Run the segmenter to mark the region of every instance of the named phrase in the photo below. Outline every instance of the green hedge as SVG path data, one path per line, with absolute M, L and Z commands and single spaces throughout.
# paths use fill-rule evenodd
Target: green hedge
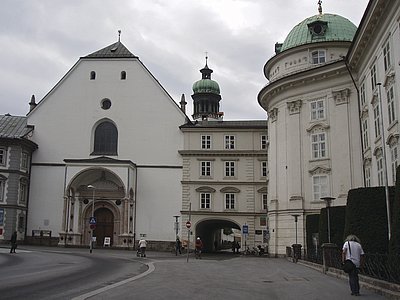
M 312 235 L 315 233 L 319 233 L 319 219 L 320 215 L 318 214 L 312 214 L 314 215 L 310 215 L 306 216 L 306 236 L 307 240 L 306 241 L 307 245 L 307 249 L 314 249 L 315 247 L 312 240 Z
M 385 187 L 371 187 L 369 188 L 362 188 L 354 189 L 349 191 L 347 200 L 345 229 L 343 238 L 350 234 L 355 234 L 360 238 L 365 252 L 372 253 L 388 253 L 388 240 L 387 219 L 386 206 Z M 389 187 L 389 196 L 391 203 L 393 202 L 395 187 Z
M 336 206 L 334 207 L 330 207 L 329 212 L 330 218 L 330 229 L 331 243 L 336 244 L 340 249 L 343 244 L 343 235 L 345 224 L 346 206 Z M 320 245 L 325 244 L 323 243 L 328 243 L 329 239 L 328 238 L 328 225 L 327 212 L 327 208 L 323 208 L 320 215 L 319 222 L 319 231 Z
M 389 245 L 389 253 L 392 254 L 399 255 L 400 251 L 400 166 L 398 166 L 396 172 L 396 179 L 395 194 L 394 199 L 393 208 L 391 212 L 391 239 Z

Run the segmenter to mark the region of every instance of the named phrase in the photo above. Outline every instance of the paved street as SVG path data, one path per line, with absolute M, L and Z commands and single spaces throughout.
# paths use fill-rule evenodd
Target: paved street
M 243 257 L 231 255 L 204 255 L 203 259 L 195 260 L 192 256 L 187 263 L 185 254 L 177 257 L 171 253 L 148 252 L 148 258 L 137 258 L 133 251 L 113 250 L 94 250 L 93 254 L 89 256 L 86 249 L 41 248 L 28 247 L 29 252 L 21 251 L 14 256 L 6 253 L 5 248 L 0 251 L 0 266 L 2 270 L 0 282 L 6 278 L 16 256 L 22 256 L 34 253 L 37 257 L 49 255 L 48 250 L 57 252 L 69 259 L 73 258 L 80 270 L 76 272 L 60 270 L 66 274 L 60 280 L 55 277 L 59 289 L 57 298 L 48 293 L 47 299 L 153 299 L 268 299 L 354 299 L 350 294 L 347 281 L 328 276 L 300 264 L 295 264 L 283 259 L 260 257 Z M 81 288 L 78 280 L 68 286 L 75 292 L 61 291 L 69 285 L 63 286 L 62 282 L 66 283 L 73 281 L 73 277 L 83 273 L 86 268 L 90 269 L 90 274 L 95 278 L 96 284 L 87 279 L 81 278 Z M 370 299 L 385 299 L 369 290 L 361 289 L 362 298 Z M 43 278 L 44 283 L 36 282 L 36 286 L 47 286 L 50 278 Z M 93 269 L 92 263 L 98 264 L 98 269 Z M 112 267 L 112 263 L 119 263 L 118 268 Z M 15 296 L 6 299 L 23 299 Z M 54 272 L 55 265 L 47 272 Z M 102 273 L 99 278 L 95 272 Z M 22 284 L 19 289 L 25 289 Z M 5 285 L 1 284 L 4 292 Z M 42 292 L 51 293 L 51 290 Z M 58 262 L 61 267 L 66 267 Z M 37 295 L 41 293 L 36 291 Z

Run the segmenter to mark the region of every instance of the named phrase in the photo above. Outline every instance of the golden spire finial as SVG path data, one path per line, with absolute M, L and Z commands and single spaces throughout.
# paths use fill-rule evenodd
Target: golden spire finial
M 318 2 L 318 8 L 319 14 L 322 14 L 322 1 L 320 0 Z

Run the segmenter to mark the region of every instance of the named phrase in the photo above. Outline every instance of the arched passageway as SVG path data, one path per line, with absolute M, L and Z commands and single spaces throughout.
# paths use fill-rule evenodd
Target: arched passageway
M 204 252 L 215 252 L 220 250 L 224 248 L 222 244 L 222 237 L 224 229 L 229 231 L 231 228 L 232 235 L 232 239 L 234 238 L 233 233 L 233 229 L 241 230 L 241 227 L 236 223 L 234 221 L 221 219 L 209 219 L 198 222 L 196 225 L 195 231 L 196 233 L 196 237 L 200 237 L 202 239 L 204 246 Z

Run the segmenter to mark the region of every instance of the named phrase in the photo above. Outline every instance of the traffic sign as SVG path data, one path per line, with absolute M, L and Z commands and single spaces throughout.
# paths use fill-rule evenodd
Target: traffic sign
M 90 217 L 89 224 L 92 225 L 96 225 L 96 218 L 94 217 Z
M 248 234 L 248 224 L 247 226 L 246 224 L 242 226 L 242 233 L 244 234 Z
M 90 224 L 90 229 L 94 230 L 96 227 L 96 225 L 94 224 Z
M 186 226 L 188 229 L 191 228 L 191 223 L 192 222 L 188 221 L 186 222 Z

